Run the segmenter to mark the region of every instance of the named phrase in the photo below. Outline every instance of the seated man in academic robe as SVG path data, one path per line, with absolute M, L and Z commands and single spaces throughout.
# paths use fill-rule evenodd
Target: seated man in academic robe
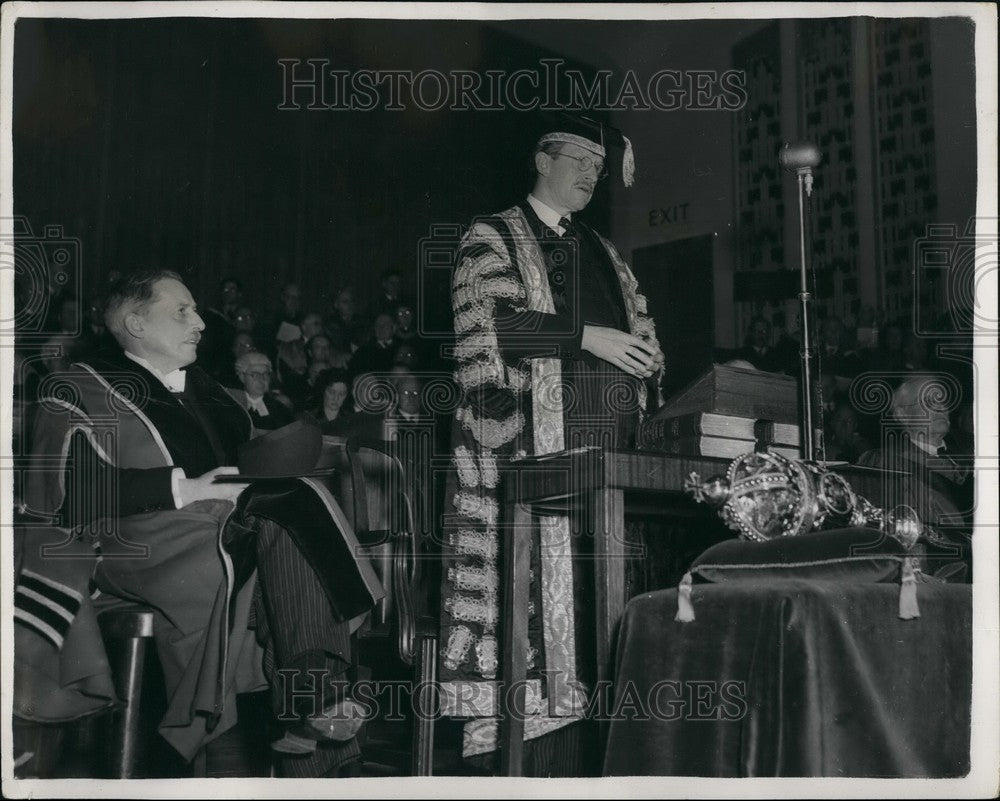
M 138 601 L 154 609 L 154 639 L 166 682 L 167 711 L 158 728 L 162 736 L 186 759 L 236 723 L 236 693 L 272 687 L 276 717 L 287 729 L 271 746 L 281 754 L 281 776 L 332 776 L 358 756 L 359 705 L 351 698 L 347 675 L 351 661 L 349 621 L 359 610 L 303 555 L 310 538 L 323 538 L 328 550 L 337 519 L 313 513 L 303 521 L 299 502 L 265 516 L 244 513 L 254 492 L 233 479 L 238 448 L 251 437 L 251 419 L 224 389 L 194 364 L 203 324 L 189 291 L 176 273 L 161 271 L 127 275 L 112 289 L 106 304 L 106 324 L 120 348 L 53 376 L 40 391 L 22 513 L 35 522 L 20 529 L 15 612 L 15 715 L 37 722 L 63 721 L 106 710 L 115 698 L 97 624 L 97 607 L 107 600 Z M 297 481 L 315 508 L 331 509 L 336 506 L 307 480 Z
M 927 569 L 932 573 L 942 566 L 960 560 L 971 566 L 971 539 L 974 509 L 973 476 L 970 468 L 951 457 L 944 444 L 950 429 L 950 418 L 947 407 L 949 383 L 934 374 L 919 374 L 905 380 L 893 393 L 889 417 L 883 422 L 880 447 L 861 455 L 857 464 L 885 470 L 883 508 L 892 509 L 906 505 L 914 510 L 922 523 L 935 531 L 940 547 L 929 552 Z M 971 573 L 967 569 L 966 576 L 971 581 Z

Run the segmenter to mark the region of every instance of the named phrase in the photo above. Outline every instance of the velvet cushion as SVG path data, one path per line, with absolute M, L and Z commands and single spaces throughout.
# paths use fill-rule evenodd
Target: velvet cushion
M 864 583 L 898 580 L 902 562 L 907 553 L 898 541 L 870 528 L 854 527 L 780 538 L 761 543 L 739 539 L 726 540 L 707 549 L 692 564 L 690 571 L 695 581 L 716 583 L 720 582 L 793 578 Z

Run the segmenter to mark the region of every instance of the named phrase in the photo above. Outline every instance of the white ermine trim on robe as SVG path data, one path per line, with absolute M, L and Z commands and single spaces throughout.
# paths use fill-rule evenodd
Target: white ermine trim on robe
M 478 282 L 492 278 L 510 275 L 511 269 L 506 258 L 502 258 L 492 249 L 489 253 L 484 253 L 474 256 L 465 256 L 456 268 L 455 275 L 452 282 L 453 291 L 469 291 L 476 292 L 476 286 Z
M 501 362 L 498 355 L 492 362 L 477 362 L 459 367 L 455 373 L 456 380 L 463 388 L 468 389 L 491 385 L 501 389 L 506 388 L 516 391 L 522 391 L 527 388 L 529 380 L 527 373 L 517 368 L 506 366 Z
M 471 359 L 479 355 L 490 355 L 499 351 L 499 345 L 495 333 L 478 331 L 458 340 L 454 347 L 454 357 L 460 360 Z
M 444 665 L 450 670 L 457 670 L 460 665 L 466 662 L 468 653 L 473 643 L 474 637 L 470 629 L 463 625 L 450 627 L 448 642 L 441 653 L 444 659 Z
M 486 598 L 480 598 L 456 593 L 452 597 L 445 599 L 445 607 L 453 619 L 476 623 L 491 631 L 495 628 L 498 618 L 498 606 L 494 599 Z
M 490 488 L 496 488 L 499 478 L 498 469 L 495 455 L 491 452 L 485 451 L 480 454 L 479 460 L 480 476 L 483 486 Z
M 460 554 L 476 556 L 486 561 L 492 561 L 497 558 L 498 548 L 496 529 L 489 529 L 485 532 L 481 532 L 470 529 L 459 529 L 454 539 L 455 551 Z
M 479 291 L 484 298 L 524 298 L 525 294 L 525 290 L 523 286 L 511 278 L 507 277 L 502 277 L 498 278 L 494 278 L 483 281 Z
M 478 303 L 470 304 L 469 308 L 462 311 L 456 311 L 454 323 L 456 334 L 460 335 L 476 328 L 481 328 L 487 330 L 492 330 L 492 322 L 495 306 L 495 300 L 488 298 Z
M 457 589 L 477 592 L 496 597 L 498 590 L 498 575 L 496 570 L 490 566 L 482 567 L 463 566 L 449 568 L 447 574 L 449 579 Z
M 454 496 L 454 504 L 460 515 L 479 521 L 490 527 L 495 527 L 497 522 L 499 506 L 498 502 L 495 498 L 483 497 L 460 491 Z
M 457 471 L 460 483 L 463 487 L 472 488 L 479 486 L 480 482 L 480 476 L 474 459 L 470 451 L 464 446 L 459 446 L 455 449 L 454 456 L 454 461 Z
M 466 429 L 470 431 L 475 439 L 480 445 L 489 450 L 494 450 L 514 440 L 523 428 L 525 423 L 525 418 L 521 411 L 516 411 L 504 420 L 500 421 L 484 418 L 477 420 L 473 411 L 470 407 L 462 407 L 456 410 L 456 417 Z
M 494 679 L 496 675 L 498 664 L 497 651 L 498 651 L 496 638 L 491 635 L 486 635 L 477 643 L 475 647 L 477 658 L 477 665 L 478 669 L 483 676 L 488 679 Z

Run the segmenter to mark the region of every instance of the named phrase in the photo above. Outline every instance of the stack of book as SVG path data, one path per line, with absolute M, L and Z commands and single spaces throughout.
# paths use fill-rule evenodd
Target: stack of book
M 795 380 L 788 376 L 722 365 L 713 365 L 710 370 L 671 399 L 639 427 L 637 434 L 637 448 L 682 455 L 734 458 L 753 451 L 768 450 L 790 458 L 800 458 L 800 432 L 798 422 L 798 397 Z
M 709 412 L 693 412 L 667 418 L 657 416 L 646 421 L 638 429 L 637 448 L 681 455 L 733 458 L 757 450 L 767 450 L 791 458 L 800 458 L 800 432 L 799 425 Z

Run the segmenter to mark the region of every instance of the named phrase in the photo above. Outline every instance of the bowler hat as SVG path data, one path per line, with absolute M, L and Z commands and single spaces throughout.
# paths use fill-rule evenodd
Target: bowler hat
M 319 425 L 305 420 L 299 420 L 249 440 L 240 447 L 237 462 L 241 478 L 288 478 L 313 474 L 320 459 L 322 448 L 322 433 Z

